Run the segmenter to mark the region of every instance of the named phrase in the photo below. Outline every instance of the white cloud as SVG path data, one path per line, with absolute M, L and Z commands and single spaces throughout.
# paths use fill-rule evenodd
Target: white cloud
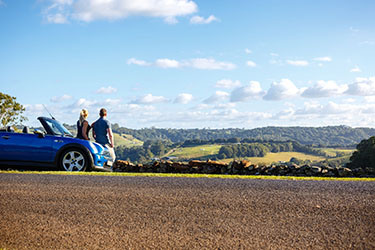
M 367 40 L 362 42 L 361 41 L 360 45 L 375 45 L 375 42 L 373 41 L 369 41 Z
M 164 21 L 169 24 L 177 24 L 178 22 L 177 18 L 173 16 L 169 16 L 165 18 L 164 17 Z
M 186 66 L 190 66 L 190 67 L 198 69 L 217 70 L 231 70 L 237 67 L 236 66 L 236 65 L 232 63 L 228 62 L 221 62 L 211 58 L 196 58 L 194 59 L 189 60 L 191 61 L 186 62 Z
M 180 94 L 175 98 L 174 103 L 182 104 L 186 104 L 190 102 L 191 100 L 192 102 L 193 96 L 193 95 L 186 93 L 182 93 Z
M 375 103 L 375 96 L 365 96 L 364 98 L 367 103 Z M 354 101 L 353 102 L 356 100 L 354 99 L 353 98 Z
M 0 7 L 3 6 L 5 6 L 5 3 L 1 0 L 0 1 Z
M 351 72 L 357 73 L 361 72 L 360 68 L 357 66 L 356 66 L 349 71 Z
M 253 99 L 257 99 L 264 95 L 265 92 L 262 89 L 259 82 L 255 81 L 250 81 L 249 85 L 237 88 L 233 90 L 230 96 L 230 101 L 233 102 L 245 102 Z
M 169 59 L 157 59 L 155 63 L 155 64 L 157 67 L 166 68 L 177 68 L 181 67 L 181 65 L 178 61 Z
M 233 81 L 229 79 L 221 79 L 223 80 L 219 80 L 215 85 L 216 88 L 223 88 L 228 89 L 237 87 L 241 86 L 241 82 L 237 80 L 235 81 Z
M 49 23 L 62 24 L 68 23 L 67 16 L 63 15 L 65 14 L 58 13 L 56 14 L 51 14 L 46 16 L 47 20 Z
M 72 96 L 64 94 L 65 95 L 60 96 L 56 96 L 51 98 L 51 100 L 50 98 L 51 102 L 57 103 L 72 99 Z
M 322 81 L 318 81 L 315 85 L 304 90 L 302 94 L 300 94 L 304 97 L 313 98 L 328 97 L 342 94 L 343 93 L 348 89 L 348 85 L 342 85 L 340 86 L 335 83 L 337 82 L 331 81 L 326 81 L 320 80 Z
M 326 62 L 331 62 L 332 60 L 332 58 L 327 56 L 325 57 L 320 57 L 314 58 L 315 61 Z
M 158 59 L 153 63 L 151 63 L 133 58 L 128 59 L 128 64 L 133 64 L 141 66 L 149 66 L 153 65 L 157 67 L 164 68 L 192 68 L 204 70 L 231 70 L 237 67 L 234 63 L 226 62 L 217 61 L 212 58 L 195 58 L 187 60 L 178 61 L 173 59 L 164 58 Z
M 282 79 L 281 82 L 273 82 L 270 88 L 267 93 L 263 98 L 263 99 L 268 100 L 280 100 L 295 97 L 299 94 L 300 90 L 296 87 L 292 81 L 288 79 Z
M 134 58 L 131 58 L 127 60 L 127 64 L 131 65 L 132 64 L 133 64 L 141 66 L 147 66 L 151 65 L 151 64 L 147 62 L 142 60 L 138 60 Z
M 368 78 L 356 78 L 355 82 L 351 84 L 348 85 L 348 89 L 345 93 L 349 95 L 366 96 L 370 96 L 375 95 L 375 77 L 372 77 Z
M 205 110 L 210 108 L 211 106 L 211 105 L 203 103 L 201 103 L 197 105 L 190 109 L 193 110 Z
M 306 102 L 303 107 L 299 109 L 296 111 L 296 115 L 317 115 L 321 116 L 334 115 L 348 115 L 352 114 L 359 113 L 361 109 L 361 107 L 356 105 L 350 104 L 338 104 L 334 102 L 331 101 L 326 104 L 322 104 L 314 102 Z
M 282 121 L 285 121 L 285 125 L 300 126 L 321 126 L 344 125 L 354 126 L 356 127 L 371 126 L 375 123 L 375 119 L 371 114 L 375 114 L 375 104 L 365 104 L 361 103 L 355 104 L 345 101 L 342 103 L 338 103 L 331 101 L 327 103 L 320 103 L 316 101 L 311 102 L 306 102 L 300 107 L 296 108 L 294 107 L 290 107 L 273 115 L 273 119 L 277 120 L 277 125 L 280 125 Z
M 218 128 L 229 127 L 239 127 L 247 126 L 255 121 L 265 120 L 270 118 L 273 116 L 269 113 L 257 112 L 242 112 L 230 106 L 227 108 L 222 107 L 217 109 L 203 110 L 197 110 L 183 111 L 171 114 L 164 115 L 164 116 L 154 120 L 153 123 L 167 124 L 170 126 L 178 127 L 193 128 L 205 126 Z
M 28 113 L 34 114 L 36 115 L 40 115 L 44 112 L 46 111 L 43 105 L 44 104 L 28 104 L 24 105 L 25 107 L 25 112 Z
M 295 66 L 308 66 L 309 64 L 309 62 L 304 60 L 288 60 L 286 61 L 288 65 L 289 64 Z
M 154 96 L 151 94 L 147 94 L 131 102 L 134 104 L 150 104 L 165 103 L 170 101 L 166 98 L 162 96 Z
M 246 48 L 245 51 L 246 54 L 251 54 L 252 52 L 250 49 Z
M 97 101 L 91 101 L 84 98 L 81 98 L 79 99 L 72 104 L 67 107 L 74 108 L 88 108 L 95 105 L 96 103 L 97 105 Z
M 360 30 L 355 28 L 351 26 L 350 28 L 349 26 L 350 31 L 354 33 L 360 32 Z
M 281 111 L 276 114 L 274 114 L 272 118 L 276 120 L 283 120 L 287 119 L 289 120 L 293 120 L 293 116 L 295 115 L 295 109 L 292 107 L 290 107 L 286 109 Z
M 236 104 L 231 102 L 229 103 L 220 103 L 214 106 L 215 109 L 232 109 L 236 107 Z
M 96 93 L 101 94 L 111 94 L 117 92 L 117 89 L 111 86 L 107 86 L 109 87 L 102 87 L 97 90 Z
M 156 100 L 156 97 L 149 98 L 148 104 L 140 103 L 130 103 L 126 104 L 121 100 L 111 98 L 101 101 L 82 98 L 74 101 L 71 105 L 59 104 L 49 105 L 47 108 L 59 121 L 70 124 L 75 124 L 78 118 L 80 110 L 83 108 L 89 109 L 89 122 L 94 121 L 98 116 L 99 109 L 103 107 L 107 108 L 109 115 L 109 120 L 113 123 L 118 123 L 122 126 L 137 128 L 156 126 L 165 127 L 183 128 L 210 127 L 214 128 L 235 127 L 284 126 L 326 126 L 330 125 L 373 126 L 375 123 L 375 102 L 369 98 L 365 98 L 368 102 L 359 101 L 357 104 L 355 100 L 342 100 L 342 103 L 333 102 L 321 103 L 315 100 L 306 102 L 302 105 L 294 105 L 289 102 L 283 104 L 285 109 L 280 105 L 272 107 L 272 111 L 268 112 L 248 112 L 250 107 L 242 105 L 236 103 L 228 102 L 227 94 L 216 94 L 224 98 L 212 104 L 199 103 L 201 104 L 184 110 L 179 106 L 174 105 L 160 107 L 149 105 L 152 99 Z M 41 104 L 25 104 L 26 110 L 25 114 L 29 119 L 28 123 L 34 126 L 41 126 L 35 118 L 42 115 L 49 116 Z
M 256 63 L 252 61 L 248 60 L 246 63 L 247 66 L 252 67 L 256 67 Z
M 229 95 L 229 93 L 222 91 L 216 91 L 215 93 L 208 98 L 203 101 L 204 103 L 209 104 L 220 102 L 226 101 L 228 99 Z
M 283 59 L 282 61 L 279 57 L 279 54 L 275 53 L 270 53 L 271 59 L 269 61 L 270 64 L 275 65 L 282 65 L 284 64 Z
M 195 24 L 208 24 L 214 21 L 219 21 L 214 15 L 210 15 L 209 17 L 205 19 L 204 17 L 198 16 L 194 16 L 190 19 L 190 23 Z
M 343 100 L 345 101 L 343 102 L 349 103 L 353 103 L 357 101 L 353 98 L 347 98 Z M 375 97 L 373 97 L 373 101 L 375 102 Z M 365 96 L 366 101 L 368 101 L 366 98 Z
M 44 10 L 46 16 L 50 15 L 61 14 L 80 21 L 89 22 L 97 20 L 112 20 L 123 19 L 132 16 L 142 16 L 163 18 L 166 22 L 171 23 L 177 22 L 176 17 L 188 15 L 195 13 L 198 9 L 197 5 L 194 1 L 188 0 L 136 0 L 138 1 L 130 0 L 52 0 L 52 3 Z

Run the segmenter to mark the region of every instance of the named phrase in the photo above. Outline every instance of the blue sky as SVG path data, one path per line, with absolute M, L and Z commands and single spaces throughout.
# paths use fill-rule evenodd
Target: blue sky
M 177 0 L 0 0 L 0 91 L 16 97 L 19 102 L 25 106 L 29 125 L 34 125 L 37 116 L 47 115 L 41 104 L 45 104 L 58 120 L 71 124 L 77 120 L 80 109 L 87 108 L 90 112 L 89 121 L 94 121 L 101 107 L 107 108 L 109 121 L 131 128 L 153 127 L 174 128 L 225 128 L 229 127 L 250 128 L 269 126 L 312 126 L 345 125 L 356 127 L 375 127 L 375 17 L 375 1 L 324 0 L 308 1 L 274 0 L 218 1 Z

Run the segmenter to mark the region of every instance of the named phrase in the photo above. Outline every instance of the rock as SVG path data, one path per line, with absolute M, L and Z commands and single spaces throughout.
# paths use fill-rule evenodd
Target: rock
M 251 162 L 246 160 L 242 160 L 240 163 L 241 164 L 243 168 L 248 168 L 251 164 Z
M 352 170 L 354 176 L 358 177 L 363 176 L 367 175 L 366 174 L 366 171 L 362 168 L 356 168 Z
M 344 167 L 337 167 L 336 170 L 339 177 L 349 177 L 353 175 L 351 169 Z
M 172 167 L 178 172 L 182 172 L 184 173 L 189 172 L 190 168 L 191 167 L 187 164 L 186 164 L 179 162 L 174 162 L 173 164 L 172 162 Z
M 366 174 L 370 176 L 375 176 L 375 168 L 371 168 L 367 167 L 366 169 L 365 167 Z
M 328 171 L 328 170 L 326 171 L 328 172 L 322 173 L 323 177 L 335 177 L 335 173 L 332 171 Z
M 219 173 L 219 169 L 214 165 L 208 164 L 204 165 L 203 164 L 202 173 L 207 174 L 217 174 Z
M 311 168 L 311 172 L 315 175 L 319 175 L 322 171 L 322 168 L 318 166 L 312 166 Z

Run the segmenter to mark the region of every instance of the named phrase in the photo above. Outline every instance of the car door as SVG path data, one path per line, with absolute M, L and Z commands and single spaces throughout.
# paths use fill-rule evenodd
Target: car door
M 44 136 L 40 134 L 12 133 L 1 133 L 0 138 L 0 161 L 11 161 L 15 163 L 22 163 L 35 162 L 46 163 L 53 162 L 53 157 L 52 146 L 53 136 Z

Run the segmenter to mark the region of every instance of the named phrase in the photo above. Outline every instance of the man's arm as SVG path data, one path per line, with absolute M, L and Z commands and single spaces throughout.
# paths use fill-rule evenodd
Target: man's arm
M 108 128 L 107 131 L 111 147 L 114 148 L 114 143 L 113 136 L 111 128 Z

